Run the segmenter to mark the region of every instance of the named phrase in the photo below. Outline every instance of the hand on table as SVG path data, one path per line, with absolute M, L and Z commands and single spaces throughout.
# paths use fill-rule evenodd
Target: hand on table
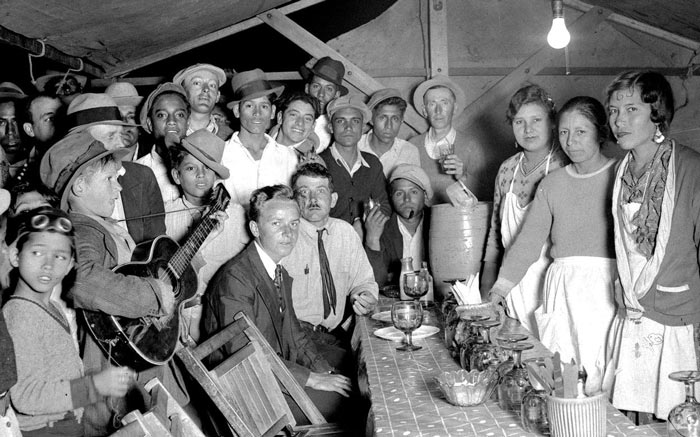
M 345 397 L 349 397 L 350 392 L 352 391 L 352 387 L 350 379 L 344 375 L 332 374 L 327 374 L 311 372 L 307 381 L 306 386 L 321 391 L 333 391 Z
M 110 367 L 92 376 L 93 382 L 98 393 L 103 396 L 124 397 L 129 388 L 136 379 L 136 372 L 128 367 Z
M 354 312 L 359 315 L 366 315 L 374 309 L 377 303 L 377 299 L 368 291 L 364 291 L 359 293 L 355 296 L 351 296 L 350 299 L 351 299 Z

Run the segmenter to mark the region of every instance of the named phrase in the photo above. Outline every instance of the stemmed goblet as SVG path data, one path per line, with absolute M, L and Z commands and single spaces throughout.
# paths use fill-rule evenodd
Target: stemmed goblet
M 521 413 L 521 406 L 523 397 L 526 391 L 531 388 L 531 385 L 527 371 L 522 364 L 521 357 L 522 351 L 534 348 L 531 343 L 521 343 L 515 342 L 503 344 L 503 348 L 511 350 L 513 354 L 513 368 L 504 375 L 501 382 L 498 387 L 498 398 L 499 406 L 504 410 L 509 411 L 513 411 L 519 414 Z
M 394 327 L 405 334 L 407 341 L 404 346 L 397 347 L 397 350 L 404 351 L 413 351 L 421 349 L 421 347 L 413 345 L 412 340 L 412 332 L 417 329 L 422 325 L 423 317 L 423 309 L 420 301 L 400 301 L 393 304 L 391 310 L 391 317 Z
M 684 382 L 685 386 L 686 398 L 684 402 L 674 407 L 669 414 L 667 424 L 668 437 L 700 437 L 700 404 L 695 398 L 695 383 L 700 381 L 700 371 L 680 371 L 669 374 L 669 378 L 675 381 Z
M 414 272 L 412 273 L 407 273 L 405 277 L 404 286 L 404 293 L 408 296 L 417 301 L 422 297 L 426 295 L 428 291 L 428 283 L 425 277 L 418 272 Z

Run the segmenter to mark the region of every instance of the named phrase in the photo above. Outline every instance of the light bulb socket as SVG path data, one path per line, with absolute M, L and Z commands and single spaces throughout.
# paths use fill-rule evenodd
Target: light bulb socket
M 563 6 L 563 0 L 552 0 L 552 8 L 553 18 L 562 18 L 564 17 Z

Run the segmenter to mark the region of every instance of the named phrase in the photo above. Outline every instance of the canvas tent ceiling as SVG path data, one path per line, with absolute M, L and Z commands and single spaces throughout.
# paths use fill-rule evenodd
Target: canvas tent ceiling
M 66 54 L 88 60 L 96 66 L 100 75 L 107 76 L 120 71 L 120 65 L 159 53 L 164 53 L 187 42 L 213 33 L 270 9 L 294 2 L 282 0 L 121 0 L 114 2 L 87 0 L 5 0 L 3 4 L 3 14 L 0 20 L 0 26 L 30 39 L 43 39 L 49 45 Z M 620 15 L 671 33 L 692 42 L 700 42 L 700 1 L 694 0 L 588 0 L 584 3 L 578 0 L 565 0 L 567 6 L 585 4 L 602 6 Z M 344 0 L 326 0 L 326 2 L 341 2 Z

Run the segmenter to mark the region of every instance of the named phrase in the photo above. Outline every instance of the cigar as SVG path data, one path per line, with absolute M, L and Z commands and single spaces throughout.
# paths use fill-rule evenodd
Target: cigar
M 408 217 L 409 220 L 413 218 L 414 214 L 414 210 L 411 210 Z

